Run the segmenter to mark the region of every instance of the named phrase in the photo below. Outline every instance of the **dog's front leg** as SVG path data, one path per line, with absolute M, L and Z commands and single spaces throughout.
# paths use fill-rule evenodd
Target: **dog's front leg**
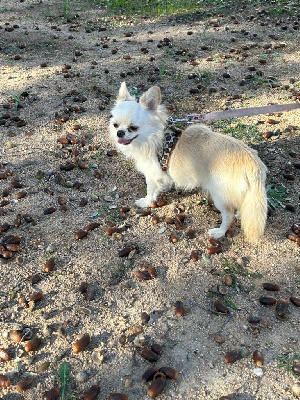
M 156 201 L 160 193 L 165 191 L 169 191 L 173 185 L 173 182 L 171 178 L 168 173 L 164 172 L 159 168 L 153 168 L 153 170 L 149 170 L 145 174 L 146 181 L 147 187 L 147 194 L 145 198 L 140 199 L 135 202 L 138 207 L 149 207 L 152 202 Z M 149 171 L 151 172 L 149 175 Z
M 152 202 L 156 201 L 157 198 L 161 191 L 160 189 L 161 185 L 154 179 L 146 176 L 147 192 L 147 194 L 145 198 L 141 198 L 135 201 L 135 204 L 139 207 L 143 208 L 145 207 L 149 207 Z

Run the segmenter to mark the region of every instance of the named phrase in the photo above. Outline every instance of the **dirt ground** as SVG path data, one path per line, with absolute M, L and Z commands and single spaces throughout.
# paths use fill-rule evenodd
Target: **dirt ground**
M 62 1 L 2 0 L 0 4 L 0 49 L 1 70 L 0 93 L 0 213 L 1 217 L 0 250 L 0 375 L 0 399 L 7 400 L 55 398 L 43 394 L 53 388 L 61 389 L 60 399 L 107 399 L 111 393 L 124 393 L 132 400 L 146 400 L 149 383 L 143 383 L 142 375 L 150 366 L 175 368 L 179 374 L 176 380 L 168 379 L 159 400 L 237 399 L 242 400 L 289 400 L 300 396 L 300 382 L 294 366 L 300 356 L 299 333 L 299 308 L 290 301 L 290 296 L 300 299 L 300 279 L 299 244 L 285 236 L 299 221 L 300 110 L 212 123 L 217 130 L 236 135 L 255 148 L 268 167 L 268 183 L 276 194 L 282 189 L 287 198 L 270 213 L 263 239 L 256 245 L 246 243 L 237 220 L 226 238 L 222 239 L 222 253 L 208 255 L 208 229 L 218 223 L 220 216 L 201 193 L 165 193 L 165 206 L 142 211 L 135 208 L 134 201 L 145 194 L 145 179 L 136 172 L 132 162 L 115 153 L 108 139 L 108 118 L 121 82 L 125 80 L 131 92 L 138 95 L 154 84 L 161 87 L 164 103 L 173 117 L 179 118 L 188 113 L 300 101 L 299 11 L 289 6 L 284 14 L 277 15 L 268 8 L 204 9 L 185 15 L 162 17 L 106 17 L 106 11 L 90 2 L 70 1 L 70 11 L 64 17 Z M 288 309 L 281 318 L 273 306 L 260 304 L 261 295 L 287 299 Z M 157 343 L 163 348 L 155 363 L 144 359 L 140 353 Z M 57 372 L 64 361 L 71 368 L 65 394 Z M 185 219 L 181 230 L 165 222 L 165 217 L 174 217 L 184 211 Z M 156 269 L 157 276 L 149 280 L 138 279 L 136 272 L 150 266 Z M 77 353 L 73 345 L 83 333 L 90 336 L 89 344 Z M 225 353 L 239 349 L 241 356 L 234 364 L 224 362 Z M 265 357 L 263 366 L 255 365 L 252 355 L 258 349 Z M 99 385 L 100 393 L 91 398 L 83 395 L 93 385 Z M 182 316 L 175 315 L 175 306 L 180 300 L 187 312 Z M 279 291 L 269 292 L 262 287 L 265 282 L 279 285 Z M 215 300 L 220 300 L 227 308 L 225 313 L 216 312 Z M 92 223 L 97 223 L 82 240 L 77 236 Z M 30 337 L 38 337 L 37 345 L 28 345 Z M 172 233 L 177 235 L 177 243 L 169 240 Z M 189 257 L 194 249 L 198 260 Z

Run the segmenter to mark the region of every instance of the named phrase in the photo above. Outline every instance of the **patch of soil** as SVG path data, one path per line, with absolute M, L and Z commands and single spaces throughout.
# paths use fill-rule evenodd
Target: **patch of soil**
M 68 398 L 80 399 L 92 385 L 100 385 L 99 399 L 107 399 L 111 392 L 125 393 L 132 400 L 148 399 L 147 384 L 142 383 L 142 375 L 151 365 L 174 367 L 179 372 L 178 379 L 168 380 L 159 398 L 163 400 L 242 399 L 287 400 L 299 396 L 299 376 L 291 371 L 299 356 L 299 312 L 300 282 L 299 241 L 296 227 L 292 236 L 285 237 L 299 221 L 300 110 L 268 116 L 263 115 L 213 123 L 216 129 L 236 135 L 257 150 L 269 169 L 268 181 L 277 195 L 282 187 L 287 198 L 270 213 L 264 238 L 256 245 L 247 244 L 237 221 L 233 225 L 229 236 L 221 240 L 222 253 L 208 255 L 208 229 L 218 223 L 219 215 L 200 192 L 184 193 L 171 192 L 164 194 L 165 206 L 140 211 L 133 202 L 145 194 L 145 179 L 135 171 L 134 165 L 114 152 L 107 137 L 109 114 L 122 80 L 137 96 L 154 84 L 162 88 L 163 100 L 172 116 L 178 119 L 190 113 L 300 101 L 299 14 L 293 7 L 278 17 L 267 10 L 242 8 L 221 14 L 196 11 L 190 14 L 165 18 L 108 17 L 103 9 L 82 1 L 72 2 L 70 14 L 62 16 L 62 1 L 2 1 L 1 5 L 0 182 L 1 205 L 0 262 L 0 355 L 1 363 L 0 396 L 4 399 L 42 399 L 51 388 L 61 389 L 58 372 L 63 361 L 69 364 Z M 284 317 L 279 315 L 275 305 L 262 305 L 260 297 L 269 296 L 287 299 L 288 311 L 283 301 Z M 163 348 L 154 363 L 142 357 L 143 350 L 157 343 Z M 181 228 L 166 222 L 165 217 L 175 218 L 181 212 L 186 216 Z M 227 364 L 223 358 L 231 350 L 240 350 L 237 362 Z M 84 333 L 91 338 L 80 352 L 74 344 Z M 264 365 L 255 365 L 252 355 L 256 349 L 264 355 Z M 271 293 L 264 289 L 263 283 L 276 283 L 280 290 Z M 154 266 L 157 276 L 150 279 L 144 271 Z M 31 380 L 26 391 L 18 382 L 25 378 Z M 28 341 L 32 337 L 40 338 L 35 349 Z M 222 313 L 217 299 L 227 307 Z M 173 233 L 178 240 L 169 240 Z

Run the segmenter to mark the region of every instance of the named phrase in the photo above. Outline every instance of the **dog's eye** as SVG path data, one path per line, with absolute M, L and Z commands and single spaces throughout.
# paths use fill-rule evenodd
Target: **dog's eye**
M 114 123 L 113 126 L 117 129 L 119 126 L 117 123 Z
M 138 130 L 138 127 L 136 126 L 131 126 L 133 125 L 129 126 L 128 131 L 130 132 L 134 132 Z

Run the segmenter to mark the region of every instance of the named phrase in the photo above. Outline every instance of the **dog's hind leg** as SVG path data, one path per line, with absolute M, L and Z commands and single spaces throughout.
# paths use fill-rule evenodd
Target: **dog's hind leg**
M 226 232 L 234 219 L 234 211 L 232 208 L 224 206 L 225 205 L 220 202 L 215 202 L 216 207 L 221 213 L 222 218 L 222 222 L 219 228 L 214 228 L 209 230 L 208 232 L 210 237 L 217 239 L 222 237 L 225 236 Z

